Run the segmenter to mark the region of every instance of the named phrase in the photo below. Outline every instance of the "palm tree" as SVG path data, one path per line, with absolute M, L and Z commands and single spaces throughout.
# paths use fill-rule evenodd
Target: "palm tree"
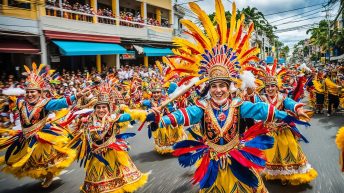
M 311 36 L 310 39 L 310 43 L 318 47 L 320 51 L 323 50 L 323 51 L 327 51 L 329 50 L 329 46 L 328 42 L 329 38 L 328 31 L 328 22 L 325 20 L 321 20 L 319 23 L 318 27 L 315 27 L 308 30 L 306 32 L 308 35 L 310 32 Z

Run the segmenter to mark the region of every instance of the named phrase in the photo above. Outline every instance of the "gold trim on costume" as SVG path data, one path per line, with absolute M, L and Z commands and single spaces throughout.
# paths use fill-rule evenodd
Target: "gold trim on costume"
M 206 142 L 206 143 L 210 148 L 211 149 L 215 151 L 217 153 L 225 153 L 231 150 L 237 146 L 240 142 L 239 140 L 239 136 L 237 134 L 231 141 L 224 145 L 220 145 L 213 143 L 209 141 Z
M 40 130 L 44 127 L 46 123 L 47 117 L 44 118 L 37 123 L 33 125 L 32 126 L 27 128 L 23 128 L 22 131 L 24 135 L 25 138 L 28 138 L 33 136 L 36 132 Z

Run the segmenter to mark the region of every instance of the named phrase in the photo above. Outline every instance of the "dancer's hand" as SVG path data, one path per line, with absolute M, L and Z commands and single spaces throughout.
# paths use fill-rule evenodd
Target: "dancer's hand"
M 307 122 L 311 121 L 310 120 L 310 118 L 306 112 L 303 108 L 299 108 L 297 111 L 297 113 L 299 120 Z

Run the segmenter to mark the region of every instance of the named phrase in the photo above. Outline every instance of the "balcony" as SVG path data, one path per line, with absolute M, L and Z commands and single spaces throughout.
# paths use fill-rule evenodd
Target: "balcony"
M 136 10 L 141 7 L 142 2 L 132 1 L 126 5 L 124 1 L 120 8 L 119 6 L 110 8 L 111 2 L 107 7 L 102 4 L 102 8 L 99 8 L 95 2 L 90 2 L 90 4 L 99 9 L 94 10 L 91 6 L 86 3 L 82 5 L 78 3 L 73 5 L 65 4 L 60 1 L 59 2 L 53 1 L 47 1 L 45 8 L 45 16 L 41 17 L 42 25 L 43 30 L 48 30 L 78 33 L 101 35 L 99 34 L 117 36 L 119 37 L 128 38 L 157 41 L 171 41 L 173 30 L 168 19 L 166 19 L 166 14 L 170 14 L 171 12 L 158 8 L 156 13 L 152 13 L 155 9 L 152 5 L 147 5 L 144 13 L 149 17 L 141 17 L 140 12 Z M 127 8 L 132 5 L 132 9 Z M 111 1 L 114 3 L 115 0 Z

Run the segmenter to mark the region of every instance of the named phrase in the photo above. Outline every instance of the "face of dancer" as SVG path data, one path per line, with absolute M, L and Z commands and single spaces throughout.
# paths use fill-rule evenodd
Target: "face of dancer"
M 267 85 L 266 88 L 266 92 L 268 96 L 273 97 L 276 95 L 278 90 L 277 85 L 271 84 L 272 85 Z
M 96 104 L 95 112 L 97 117 L 101 119 L 102 118 L 106 115 L 109 114 L 109 108 L 107 104 L 98 104 L 97 106 Z
M 224 104 L 228 98 L 229 96 L 229 88 L 228 84 L 224 81 L 217 81 L 212 83 L 211 83 L 209 91 L 213 101 L 220 105 Z
M 37 102 L 41 95 L 41 92 L 37 90 L 26 90 L 26 98 L 27 102 L 31 104 L 35 104 Z
M 152 92 L 152 96 L 154 100 L 159 100 L 161 97 L 161 92 L 159 91 L 155 91 L 157 92 Z

